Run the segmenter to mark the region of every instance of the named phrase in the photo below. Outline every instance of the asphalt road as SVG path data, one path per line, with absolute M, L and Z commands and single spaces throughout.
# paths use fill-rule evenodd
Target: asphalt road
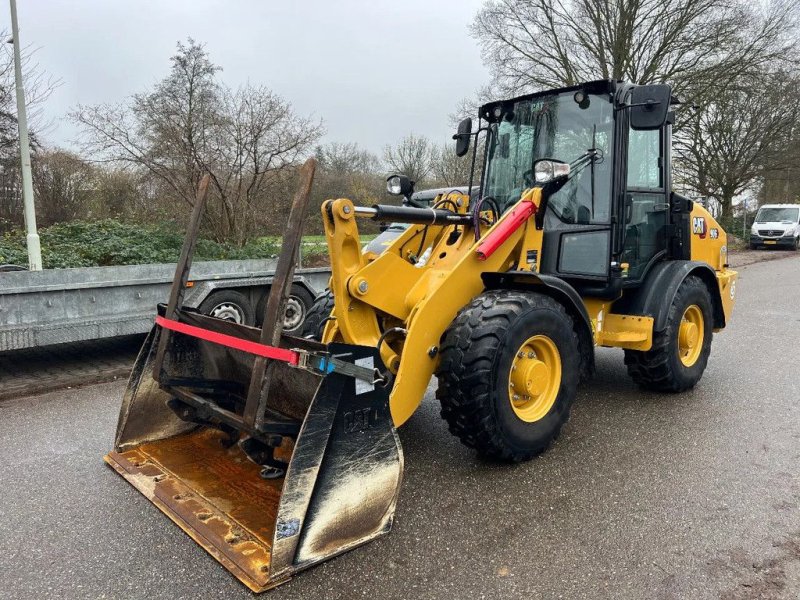
M 739 301 L 731 327 L 715 337 L 707 373 L 694 391 L 673 397 L 641 393 L 626 376 L 621 351 L 599 351 L 597 379 L 583 387 L 571 421 L 552 450 L 535 461 L 514 467 L 482 462 L 447 433 L 430 392 L 420 411 L 400 431 L 407 469 L 392 534 L 304 573 L 266 596 L 271 598 L 607 598 L 800 598 L 800 383 L 797 354 L 800 323 L 800 256 L 743 267 L 738 287 Z M 102 463 L 102 456 L 110 447 L 124 384 L 115 382 L 0 403 L 0 598 L 248 598 L 251 594 L 127 483 Z

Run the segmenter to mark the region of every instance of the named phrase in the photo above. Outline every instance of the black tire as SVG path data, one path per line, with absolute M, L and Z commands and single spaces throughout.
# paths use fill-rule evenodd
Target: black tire
M 751 243 L 750 246 L 749 244 L 751 250 L 758 250 L 759 248 L 760 247 L 756 244 Z
M 302 331 L 301 337 L 321 341 L 324 328 L 330 316 L 334 306 L 334 298 L 331 290 L 326 290 L 315 299 L 313 304 L 306 316 Z
M 683 281 L 675 295 L 670 306 L 665 330 L 655 333 L 651 350 L 643 352 L 639 351 L 625 350 L 625 362 L 629 374 L 634 381 L 645 389 L 662 392 L 681 392 L 694 387 L 701 378 L 706 367 L 710 353 L 713 333 L 713 309 L 711 296 L 705 283 L 697 276 L 689 276 Z M 693 305 L 699 307 L 703 317 L 703 337 L 701 350 L 695 362 L 690 366 L 684 365 L 679 356 L 679 336 L 681 323 L 686 310 Z
M 246 296 L 239 292 L 232 290 L 220 290 L 213 293 L 201 303 L 199 310 L 203 314 L 224 320 L 235 322 L 244 325 L 253 326 L 255 323 L 255 314 L 252 305 Z
M 794 243 L 792 247 L 790 248 L 794 251 L 797 251 L 800 247 L 800 238 L 796 237 L 794 240 Z
M 283 328 L 283 332 L 290 335 L 297 336 L 303 331 L 304 323 L 313 304 L 314 300 L 311 294 L 302 286 L 297 284 L 293 284 L 290 289 L 290 293 L 285 310 Z M 257 305 L 256 312 L 256 321 L 260 326 L 263 321 L 264 312 L 269 293 L 269 288 L 260 299 Z
M 441 403 L 441 416 L 447 421 L 450 431 L 467 446 L 476 450 L 480 455 L 511 462 L 528 460 L 544 452 L 558 436 L 563 425 L 567 422 L 580 377 L 579 341 L 573 327 L 573 321 L 562 305 L 551 298 L 540 294 L 513 290 L 494 290 L 483 293 L 461 310 L 444 335 L 440 350 L 441 360 L 436 374 L 439 382 L 437 397 Z M 545 415 L 531 423 L 517 416 L 509 397 L 509 373 L 516 354 L 530 336 L 544 335 L 554 343 L 560 356 L 562 376 L 553 405 Z

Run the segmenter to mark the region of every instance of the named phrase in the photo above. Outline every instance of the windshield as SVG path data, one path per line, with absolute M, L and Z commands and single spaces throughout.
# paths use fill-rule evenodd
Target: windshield
M 574 92 L 519 101 L 511 105 L 500 122 L 491 124 L 485 182 L 484 197 L 492 197 L 503 212 L 518 201 L 523 190 L 533 186 L 533 161 L 547 157 L 571 163 L 592 147 L 593 137 L 600 157 L 609 156 L 608 160 L 601 158 L 594 163 L 594 198 L 592 198 L 592 166 L 587 166 L 549 199 L 549 206 L 562 221 L 573 223 L 607 223 L 609 219 L 611 194 L 611 147 L 613 132 L 613 107 L 607 96 L 591 95 L 580 106 L 574 99 Z
M 758 213 L 756 218 L 756 222 L 764 223 L 769 222 L 783 222 L 785 221 L 794 223 L 798 222 L 798 218 L 800 217 L 800 208 L 779 208 L 761 208 Z

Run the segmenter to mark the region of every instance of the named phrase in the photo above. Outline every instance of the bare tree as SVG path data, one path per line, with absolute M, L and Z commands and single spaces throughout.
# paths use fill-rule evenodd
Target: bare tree
M 89 206 L 94 185 L 94 175 L 92 167 L 75 154 L 63 150 L 39 151 L 32 164 L 34 191 L 38 221 L 41 226 L 45 226 L 88 216 Z
M 515 94 L 599 79 L 624 79 L 636 83 L 669 82 L 680 92 L 690 95 L 696 101 L 710 90 L 720 88 L 748 73 L 757 73 L 765 67 L 787 62 L 796 57 L 794 30 L 796 23 L 796 3 L 792 0 L 774 0 L 766 5 L 738 0 L 488 0 L 476 16 L 470 29 L 481 45 L 484 62 L 492 69 L 494 87 L 502 94 Z
M 0 47 L 0 224 L 4 227 L 22 224 L 22 215 L 20 159 L 15 88 L 16 84 L 11 46 L 3 43 Z M 35 49 L 29 46 L 21 50 L 21 59 L 31 144 L 34 153 L 41 149 L 38 134 L 48 126 L 42 115 L 42 105 L 60 82 L 49 75 L 35 62 Z M 0 40 L 7 40 L 10 34 L 6 31 L 0 31 Z
M 437 186 L 446 187 L 465 186 L 469 184 L 472 161 L 472 150 L 464 156 L 459 158 L 455 153 L 455 147 L 452 143 L 438 146 L 433 148 L 431 160 L 431 178 Z M 476 159 L 476 169 L 479 170 L 482 163 L 482 153 L 479 147 L 479 155 Z M 481 172 L 477 172 L 474 180 L 477 182 Z
M 330 142 L 316 148 L 316 156 L 320 169 L 332 174 L 343 175 L 354 173 L 377 173 L 381 170 L 378 158 L 367 150 L 360 149 L 356 143 L 348 143 Z
M 321 123 L 296 115 L 287 101 L 262 86 L 245 85 L 233 91 L 216 78 L 220 68 L 212 63 L 204 47 L 189 38 L 187 44 L 178 43 L 178 51 L 171 59 L 170 74 L 149 92 L 136 95 L 122 105 L 79 106 L 71 115 L 84 129 L 84 149 L 109 161 L 133 165 L 145 169 L 161 182 L 173 199 L 192 205 L 197 183 L 204 172 L 211 175 L 215 193 L 211 198 L 207 227 L 217 239 L 227 239 L 241 245 L 267 221 L 282 216 L 280 211 L 270 211 L 270 184 L 281 179 L 281 172 L 295 163 L 300 156 L 309 151 L 322 133 Z
M 431 172 L 431 163 L 433 155 L 433 145 L 427 137 L 410 134 L 394 146 L 386 146 L 384 150 L 384 160 L 389 170 L 405 175 L 417 183 L 423 182 Z
M 717 203 L 719 217 L 724 218 L 732 215 L 732 205 L 735 197 L 748 191 L 752 192 L 765 173 L 790 168 L 796 160 L 796 153 L 787 152 L 788 144 L 797 143 L 795 137 L 800 121 L 800 96 L 797 78 L 783 75 L 772 75 L 761 80 L 758 93 L 754 93 L 750 86 L 728 89 L 720 93 L 701 109 L 684 117 L 686 124 L 680 135 L 676 137 L 676 173 L 679 183 L 703 197 L 709 198 Z

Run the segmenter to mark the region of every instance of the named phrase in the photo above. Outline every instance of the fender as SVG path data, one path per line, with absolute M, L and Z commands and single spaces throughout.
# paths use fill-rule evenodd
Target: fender
M 707 263 L 699 261 L 673 260 L 655 265 L 647 275 L 639 289 L 628 289 L 622 299 L 614 304 L 613 311 L 620 314 L 629 314 L 650 316 L 654 318 L 654 331 L 663 331 L 666 326 L 670 304 L 679 287 L 688 276 L 692 275 L 700 277 L 706 285 L 711 295 L 714 314 L 714 329 L 725 328 L 725 317 L 715 271 Z
M 481 274 L 486 289 L 534 289 L 553 298 L 562 304 L 573 319 L 581 346 L 581 377 L 587 379 L 593 375 L 595 370 L 593 333 L 590 319 L 584 303 L 579 294 L 573 286 L 558 277 L 526 271 L 508 271 L 506 272 L 485 272 Z

